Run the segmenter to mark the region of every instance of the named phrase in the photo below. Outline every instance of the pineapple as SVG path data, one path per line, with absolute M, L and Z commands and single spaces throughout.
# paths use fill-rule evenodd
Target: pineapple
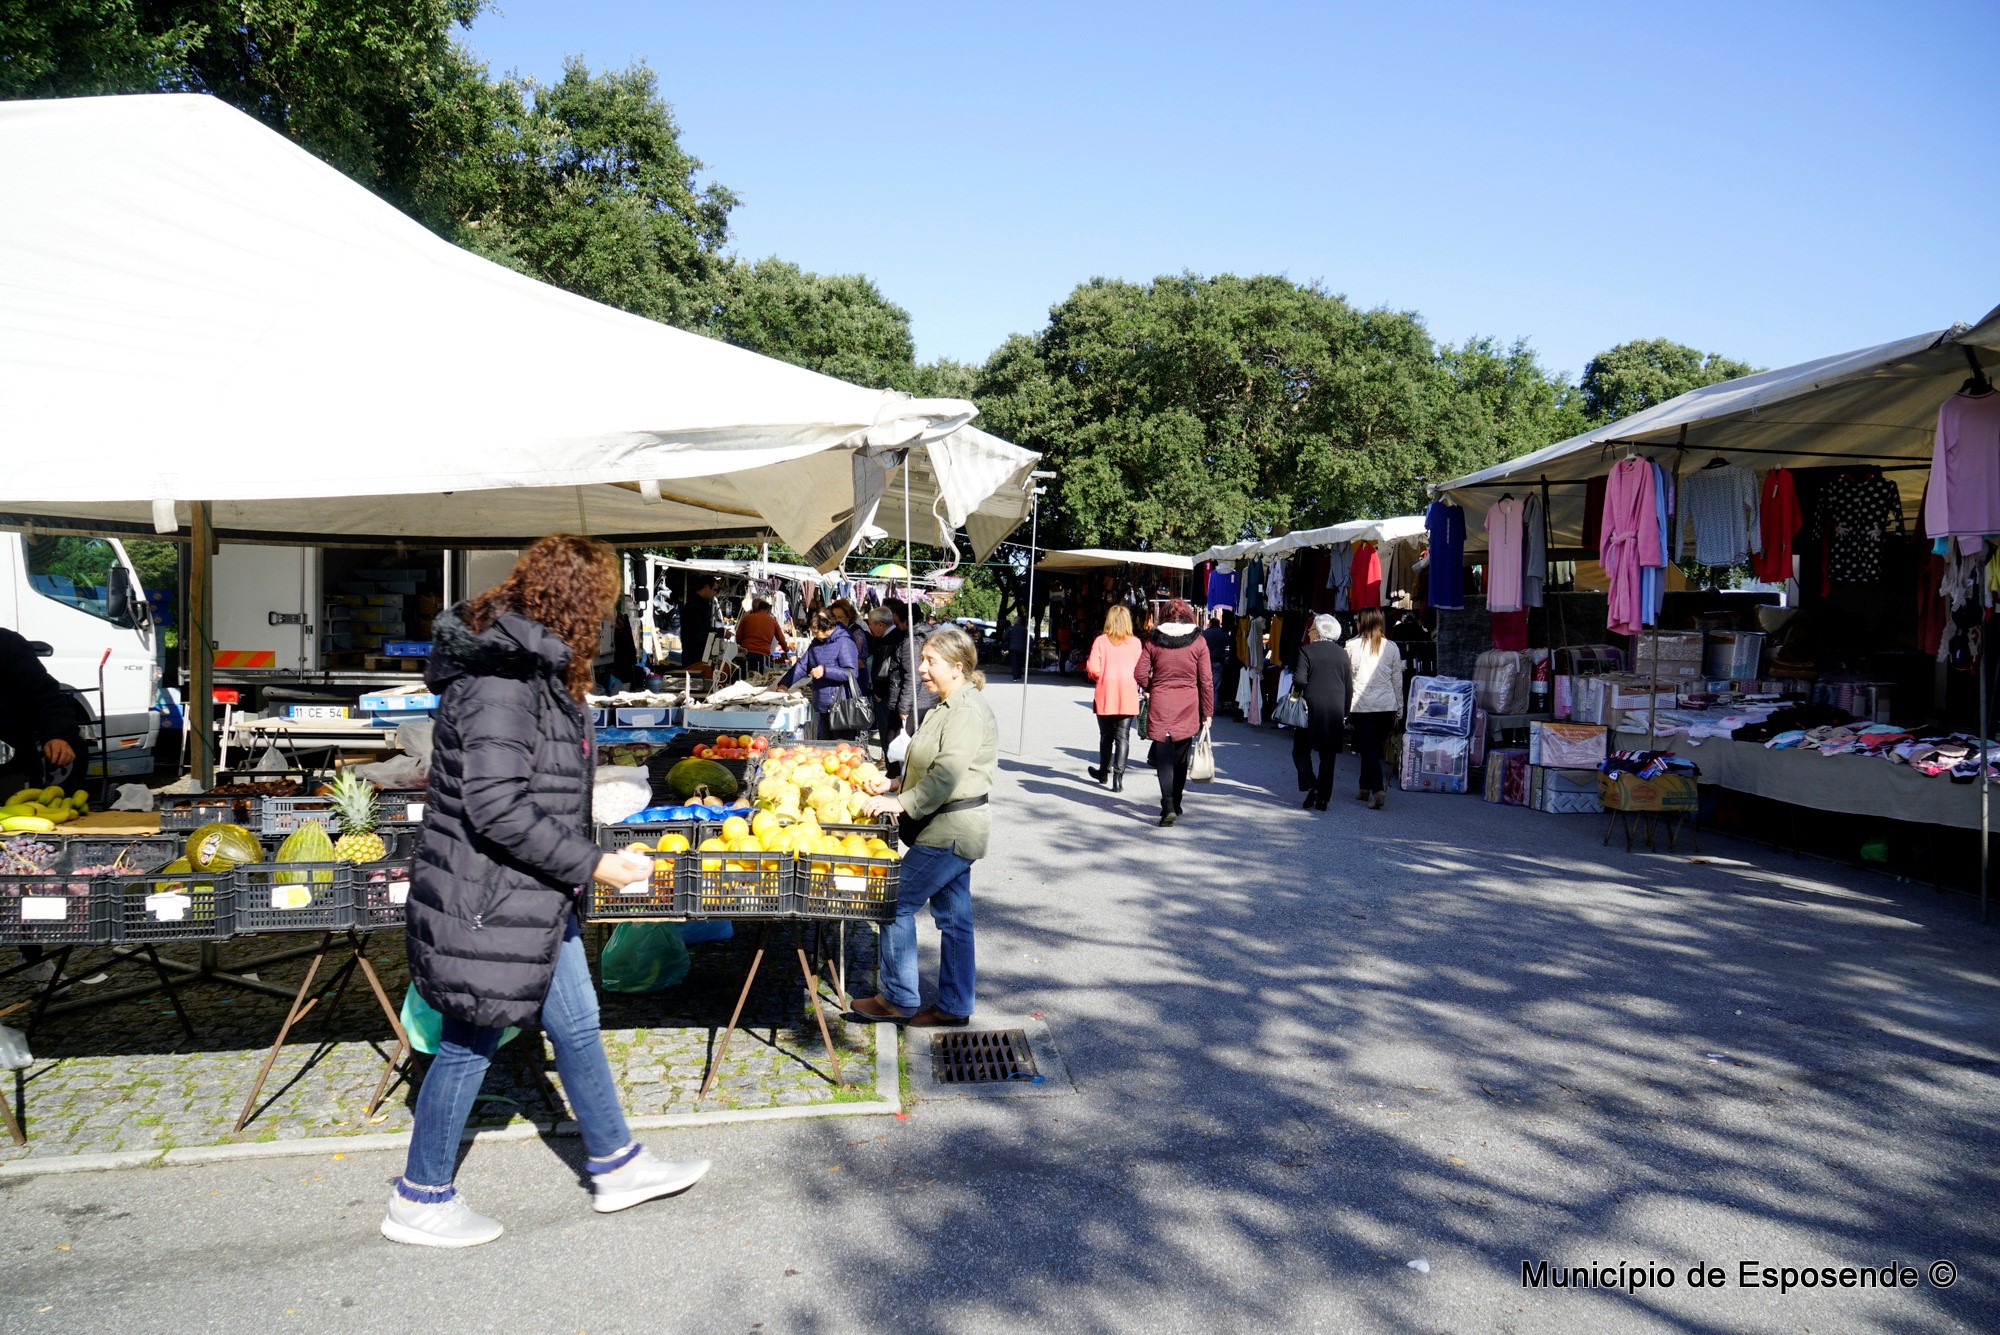
M 379 861 L 387 857 L 387 848 L 381 836 L 375 833 L 377 822 L 377 790 L 372 783 L 350 770 L 341 770 L 325 792 L 341 822 L 342 833 L 333 845 L 333 856 L 338 861 L 357 864 Z

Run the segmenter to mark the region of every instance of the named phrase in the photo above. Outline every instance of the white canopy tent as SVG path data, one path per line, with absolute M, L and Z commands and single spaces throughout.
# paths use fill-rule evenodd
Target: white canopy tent
M 1228 562 L 1271 558 L 1302 549 L 1355 542 L 1397 542 L 1425 535 L 1424 516 L 1399 516 L 1390 518 L 1355 520 L 1316 529 L 1296 531 L 1268 539 L 1212 548 L 1191 559 L 1197 562 Z
M 1194 558 L 1168 553 L 1103 549 L 1071 549 L 1048 552 L 1038 564 L 1038 570 L 1055 572 L 1110 568 L 1130 565 L 1151 567 L 1184 572 L 1192 571 Z
M 834 565 L 870 523 L 901 536 L 904 480 L 916 540 L 934 541 L 939 520 L 990 547 L 1027 513 L 1026 475 L 1036 456 L 969 427 L 973 404 L 858 387 L 582 299 L 456 248 L 255 120 L 207 96 L 159 95 L 0 103 L 0 255 L 0 415 L 11 443 L 36 462 L 0 477 L 0 522 L 87 525 L 103 531 L 168 531 L 192 522 L 191 505 L 207 502 L 215 535 L 236 540 L 512 547 L 559 528 L 618 542 L 773 534 L 823 566 Z
M 1505 491 L 1523 492 L 1551 483 L 1548 512 L 1551 547 L 1575 548 L 1582 541 L 1584 482 L 1608 471 L 1620 451 L 1630 446 L 1683 473 L 1721 453 L 1758 470 L 1846 462 L 1883 464 L 1900 487 L 1906 513 L 1915 512 L 1927 475 L 1939 405 L 1972 375 L 1972 358 L 1985 368 L 2000 366 L 2000 308 L 1971 328 L 1962 325 L 1700 388 L 1638 413 L 1487 469 L 1445 482 L 1438 489 L 1465 507 L 1468 549 L 1484 550 L 1483 515 Z

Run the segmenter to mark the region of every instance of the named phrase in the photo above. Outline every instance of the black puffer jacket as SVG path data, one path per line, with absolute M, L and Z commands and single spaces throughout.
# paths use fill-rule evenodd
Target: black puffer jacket
M 428 801 L 407 915 L 407 946 L 411 976 L 420 994 L 442 1014 L 480 1026 L 526 1025 L 539 1015 L 577 889 L 588 884 L 600 854 L 589 835 L 595 740 L 588 719 L 563 685 L 569 647 L 539 623 L 509 612 L 481 635 L 466 628 L 463 604 L 436 618 L 427 681 L 439 695 Z

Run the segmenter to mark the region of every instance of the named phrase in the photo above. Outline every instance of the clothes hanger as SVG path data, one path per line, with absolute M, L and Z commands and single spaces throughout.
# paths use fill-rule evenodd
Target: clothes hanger
M 1703 471 L 1711 470 L 1728 466 L 1729 462 L 1724 455 L 1718 454 L 1703 466 Z
M 1961 386 L 1957 392 L 1962 395 L 1973 396 L 1982 396 L 1994 392 L 1994 385 L 1987 376 L 1971 346 L 1961 346 L 1973 374 Z

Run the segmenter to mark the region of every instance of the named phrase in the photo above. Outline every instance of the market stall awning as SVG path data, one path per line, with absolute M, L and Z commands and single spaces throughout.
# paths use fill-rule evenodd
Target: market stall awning
M 1256 555 L 1276 555 L 1307 548 L 1357 542 L 1396 542 L 1425 535 L 1425 518 L 1421 515 L 1351 521 L 1318 529 L 1297 531 L 1266 541 Z
M 1181 571 L 1192 571 L 1194 558 L 1168 553 L 1103 549 L 1071 549 L 1047 552 L 1037 564 L 1038 569 L 1045 571 L 1069 571 L 1127 566 L 1142 566 Z
M 1928 464 L 1940 405 L 1971 375 L 1968 351 L 1989 369 L 2000 360 L 2000 310 L 1977 325 L 1933 332 L 1703 387 L 1631 416 L 1442 485 L 1438 489 L 1465 507 L 1468 549 L 1484 550 L 1483 516 L 1492 503 L 1510 491 L 1517 496 L 1551 482 L 1549 516 L 1554 547 L 1575 547 L 1581 543 L 1585 481 L 1607 471 L 1628 447 L 1684 474 L 1720 454 L 1760 472 L 1773 467 L 1804 468 L 1843 463 Z M 1889 472 L 1900 487 L 1906 514 L 1919 503 L 1927 474 L 1922 466 Z
M 858 387 L 574 296 L 451 245 L 280 135 L 211 97 L 156 95 L 0 103 L 0 256 L 0 424 L 23 460 L 0 476 L 0 522 L 66 521 L 142 531 L 189 522 L 189 502 L 211 502 L 214 528 L 225 538 L 318 542 L 434 541 L 463 546 L 513 546 L 560 528 L 617 541 L 769 533 L 831 565 L 869 524 L 901 531 L 881 510 L 896 477 L 909 476 L 920 541 L 934 541 L 935 514 L 973 530 L 975 543 L 1028 510 L 1023 477 L 1036 456 L 969 428 L 973 404 Z

